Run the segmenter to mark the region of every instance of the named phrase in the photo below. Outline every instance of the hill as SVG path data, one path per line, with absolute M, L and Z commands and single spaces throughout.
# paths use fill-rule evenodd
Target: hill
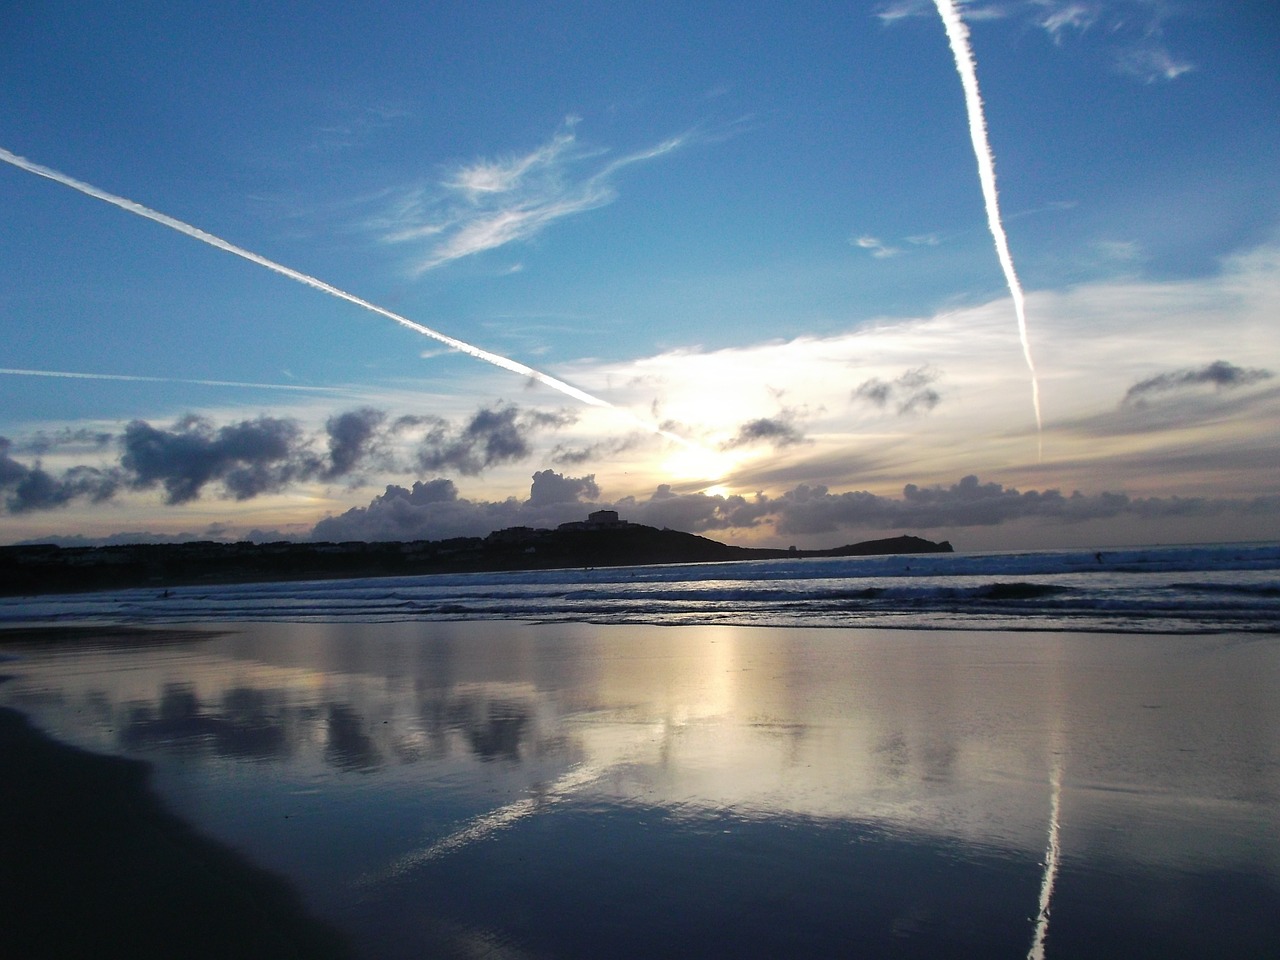
M 733 546 L 693 534 L 613 520 L 594 523 L 569 523 L 553 531 L 521 527 L 497 531 L 484 538 L 457 538 L 439 541 L 314 543 L 225 543 L 204 541 L 176 544 L 142 544 L 96 547 L 62 547 L 44 544 L 0 547 L 0 595 L 28 595 L 150 586 L 160 588 L 199 583 L 275 581 L 679 563 L 722 562 L 791 557 L 858 556 L 881 554 L 951 552 L 951 545 L 908 536 L 870 541 L 824 550 L 782 550 Z

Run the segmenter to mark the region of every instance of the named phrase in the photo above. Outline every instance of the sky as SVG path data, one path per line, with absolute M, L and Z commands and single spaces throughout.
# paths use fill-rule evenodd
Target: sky
M 630 520 L 746 544 L 821 547 L 910 532 L 974 550 L 1280 538 L 1280 10 L 1267 0 L 972 0 L 954 5 L 972 57 L 980 104 L 967 95 L 942 1 L 666 3 L 121 4 L 15 0 L 0 11 L 0 543 L 173 540 L 441 539 L 519 525 L 549 527 L 604 507 Z M 992 207 L 978 162 L 985 142 L 999 199 Z

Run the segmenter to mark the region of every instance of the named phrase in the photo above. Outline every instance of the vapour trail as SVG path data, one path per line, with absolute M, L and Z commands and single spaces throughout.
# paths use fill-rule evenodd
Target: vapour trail
M 996 251 L 1014 304 L 1022 350 L 1030 375 L 1033 405 L 1037 429 L 1038 443 L 1042 449 L 1043 432 L 1038 379 L 1032 355 L 1026 321 L 1024 295 L 1014 267 L 999 209 L 994 166 L 994 156 L 988 140 L 985 117 L 976 74 L 976 65 L 969 40 L 969 32 L 953 0 L 933 0 L 943 22 L 963 88 L 971 138 L 976 159 L 989 227 L 994 239 Z
M 0 147 L 0 159 L 18 168 L 61 184 L 247 260 L 315 289 L 380 315 L 418 333 L 444 343 L 455 350 L 531 379 L 585 404 L 617 410 L 651 431 L 685 445 L 691 444 L 683 438 L 661 429 L 634 414 L 541 371 L 425 326 L 322 281 L 247 250 L 191 225 L 121 196 L 115 195 L 53 169 L 31 161 Z
M 250 382 L 124 375 L 11 368 L 0 368 L 0 375 L 10 375 L 90 380 L 155 383 L 174 383 L 218 387 L 252 388 L 309 392 L 337 393 L 344 392 L 341 388 L 320 386 L 263 383 Z
M 362 885 L 370 885 L 400 878 L 422 864 L 444 856 L 507 828 L 528 817 L 570 798 L 573 793 L 598 780 L 606 773 L 608 768 L 590 764 L 586 764 L 568 772 L 553 783 L 540 796 L 523 798 L 471 819 L 465 826 L 419 850 L 411 852 L 399 858 L 386 871 L 362 879 Z
M 1028 954 L 1028 960 L 1045 960 L 1045 943 L 1049 922 L 1051 899 L 1057 876 L 1060 853 L 1059 831 L 1061 798 L 1061 766 L 1055 759 L 1051 773 L 1051 794 L 1050 817 L 1042 883 L 1033 941 Z

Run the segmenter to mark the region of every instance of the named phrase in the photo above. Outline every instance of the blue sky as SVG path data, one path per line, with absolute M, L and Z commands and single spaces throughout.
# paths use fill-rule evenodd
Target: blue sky
M 1044 0 L 959 4 L 969 30 L 1012 259 L 1023 288 L 1044 419 L 1038 434 L 1012 302 L 988 226 L 960 77 L 934 0 L 871 3 L 595 4 L 183 4 L 9 3 L 0 16 L 0 149 L 166 215 L 423 325 L 571 384 L 607 405 L 576 399 L 11 163 L 0 164 L 0 448 L 0 540 L 130 537 L 436 537 L 575 519 L 593 507 L 739 542 L 828 544 L 908 531 L 975 548 L 1280 536 L 1280 242 L 1280 16 L 1270 3 Z

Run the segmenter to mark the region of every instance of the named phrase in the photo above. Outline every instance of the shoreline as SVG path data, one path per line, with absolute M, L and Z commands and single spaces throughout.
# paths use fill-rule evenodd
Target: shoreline
M 0 625 L 0 647 L 23 645 L 38 646 L 87 641 L 111 641 L 124 644 L 146 640 L 152 643 L 179 643 L 215 638 L 235 631 L 207 628 L 179 628 L 158 626 L 121 624 L 91 625 L 33 622 L 18 626 Z

